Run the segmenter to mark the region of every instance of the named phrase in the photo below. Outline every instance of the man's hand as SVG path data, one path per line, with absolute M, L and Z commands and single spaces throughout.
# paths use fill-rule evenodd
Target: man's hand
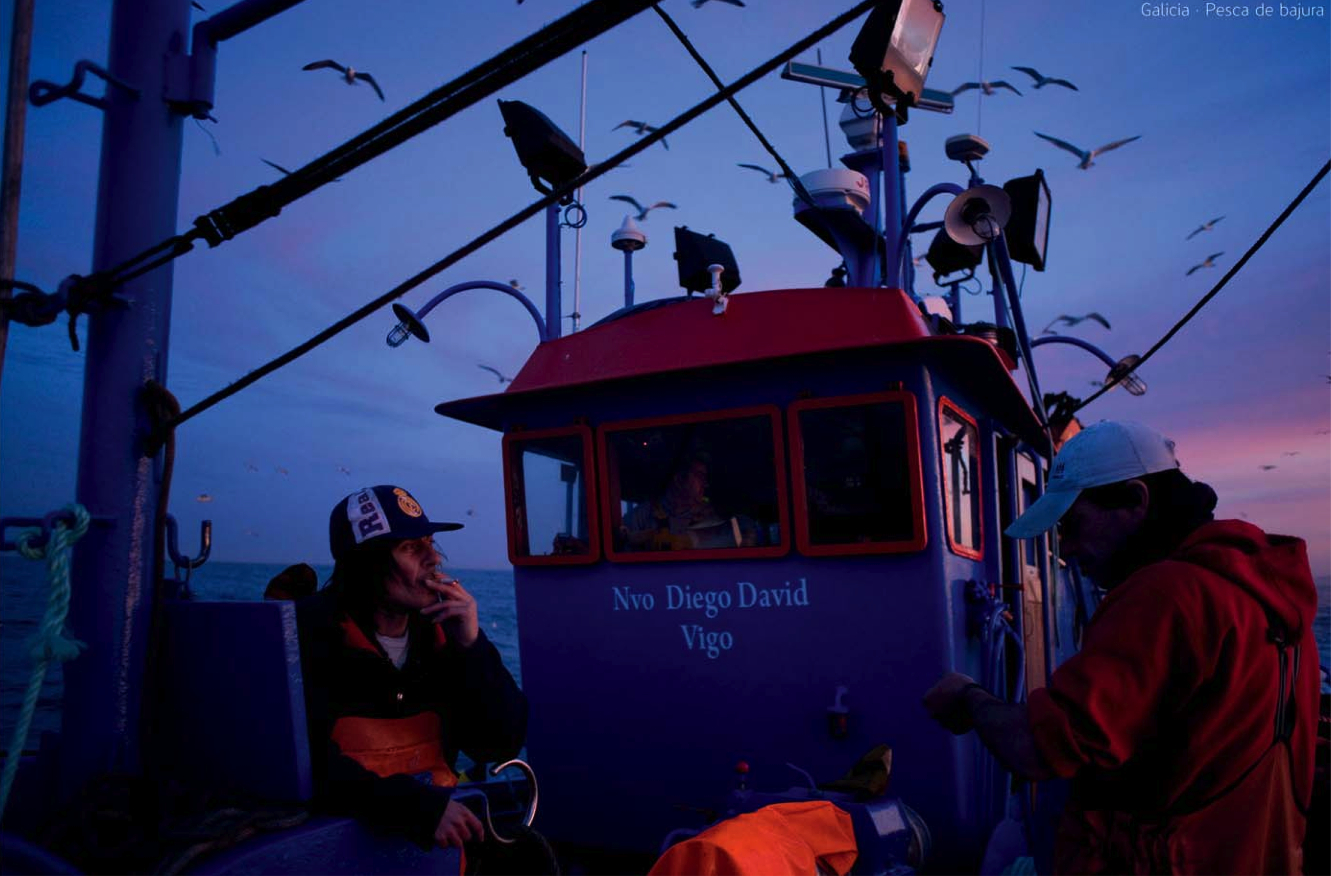
M 957 736 L 970 731 L 974 726 L 970 710 L 966 702 L 967 685 L 973 684 L 974 680 L 969 676 L 959 673 L 947 673 L 924 696 L 923 705 L 930 717 Z
M 461 583 L 440 573 L 430 581 L 429 586 L 439 594 L 440 602 L 421 609 L 421 614 L 433 622 L 442 624 L 449 639 L 466 649 L 476 642 L 479 634 L 479 625 L 476 601 L 472 595 L 462 587 Z
M 434 841 L 440 847 L 456 846 L 460 848 L 466 840 L 484 840 L 484 831 L 480 820 L 463 804 L 450 800 L 444 813 L 434 831 Z

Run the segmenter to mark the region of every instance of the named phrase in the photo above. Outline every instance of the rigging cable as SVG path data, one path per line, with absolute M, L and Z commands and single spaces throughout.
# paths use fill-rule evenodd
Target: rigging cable
M 196 240 L 205 240 L 212 248 L 280 213 L 281 209 L 325 184 L 410 139 L 646 9 L 652 0 L 593 0 L 506 49 L 275 183 L 257 188 L 195 219 L 193 230 L 176 235 L 123 262 L 81 280 L 69 305 L 72 313 L 88 299 L 107 296 L 112 288 L 192 250 Z M 145 266 L 138 264 L 164 250 L 171 251 Z
M 559 187 L 473 239 L 447 256 L 359 308 L 306 341 L 197 403 L 166 423 L 164 428 L 173 429 L 272 372 L 298 358 L 449 267 L 546 208 L 668 136 L 729 97 L 776 69 L 780 64 L 834 33 L 870 9 L 877 0 L 862 0 L 856 5 L 746 74 L 647 135 L 639 138 L 607 160 L 589 168 L 576 178 Z
M 808 191 L 793 171 L 748 115 L 733 97 L 726 97 L 728 102 L 777 163 L 798 198 L 811 208 L 818 209 Z M 670 16 L 656 3 L 652 8 L 661 18 L 713 83 L 718 90 L 724 89 L 724 85 L 713 70 Z
M 1199 300 L 1167 333 L 1142 355 L 1141 359 L 1116 378 L 1109 380 L 1092 395 L 1071 410 L 1071 414 L 1080 410 L 1123 381 L 1147 361 L 1176 334 L 1210 301 L 1265 243 L 1312 191 L 1331 169 L 1331 161 L 1327 161 L 1296 197 L 1210 291 Z

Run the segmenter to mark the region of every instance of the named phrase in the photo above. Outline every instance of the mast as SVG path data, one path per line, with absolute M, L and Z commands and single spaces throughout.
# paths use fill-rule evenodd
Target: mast
M 140 399 L 146 380 L 166 381 L 173 270 L 170 262 L 119 287 L 116 295 L 130 304 L 89 314 L 76 496 L 95 520 L 76 547 L 69 626 L 74 635 L 89 644 L 83 656 L 65 666 L 65 701 L 60 759 L 62 795 L 71 794 L 92 777 L 112 770 L 136 772 L 142 768 L 140 741 L 151 619 L 154 608 L 154 528 L 158 510 L 160 470 L 142 449 L 150 425 Z M 189 0 L 116 0 L 112 12 L 108 70 L 138 92 L 108 86 L 102 140 L 93 265 L 95 271 L 111 267 L 176 234 L 183 120 L 163 99 L 172 89 L 168 70 L 186 70 Z
M 6 105 L 6 121 L 3 150 L 3 175 L 0 181 L 0 279 L 15 279 L 22 164 L 34 0 L 16 0 L 13 14 Z M 7 342 L 8 316 L 0 309 L 0 374 L 3 374 L 3 361 Z M 0 301 L 11 298 L 11 289 L 0 289 Z

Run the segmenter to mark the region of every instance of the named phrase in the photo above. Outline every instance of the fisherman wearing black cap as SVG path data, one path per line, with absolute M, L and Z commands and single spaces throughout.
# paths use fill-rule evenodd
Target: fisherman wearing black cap
M 358 490 L 335 505 L 330 518 L 330 545 L 336 566 L 325 590 L 298 603 L 298 623 L 317 802 L 330 811 L 360 818 L 402 833 L 423 846 L 458 846 L 483 837 L 477 816 L 452 797 L 458 751 L 481 763 L 514 757 L 525 740 L 527 704 L 496 649 L 479 628 L 476 600 L 440 567 L 442 557 L 433 540 L 435 533 L 461 529 L 460 523 L 431 522 L 409 491 L 383 484 Z

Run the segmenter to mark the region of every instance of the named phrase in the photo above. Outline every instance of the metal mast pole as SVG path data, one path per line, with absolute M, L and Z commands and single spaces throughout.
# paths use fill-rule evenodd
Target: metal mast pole
M 581 242 L 582 226 L 575 228 L 575 255 L 572 324 L 572 332 L 576 333 L 579 329 L 580 320 Z M 585 156 L 585 137 L 587 62 L 587 53 L 584 49 L 581 54 L 581 83 L 579 137 L 579 148 Z M 583 196 L 583 187 L 578 188 L 575 199 L 581 204 Z
M 3 150 L 3 174 L 0 185 L 0 279 L 13 279 L 15 275 L 22 167 L 34 0 L 15 0 L 13 17 L 6 105 L 6 119 Z M 3 363 L 7 340 L 8 318 L 0 308 L 0 375 L 3 375 Z M 12 291 L 0 288 L 0 301 L 11 298 Z
M 154 606 L 154 531 L 160 484 L 154 461 L 144 456 L 144 438 L 150 427 L 140 397 L 146 380 L 166 381 L 173 270 L 170 263 L 122 285 L 116 292 L 130 304 L 89 315 L 76 499 L 95 517 L 111 518 L 111 526 L 92 526 L 76 546 L 69 628 L 90 647 L 66 667 L 61 760 L 61 791 L 69 795 L 94 776 L 111 771 L 137 772 L 142 767 L 141 714 L 147 675 L 150 622 Z M 166 105 L 168 69 L 181 69 L 188 33 L 188 0 L 116 0 L 112 11 L 108 66 L 110 74 L 136 88 L 137 95 L 109 85 L 103 127 L 93 268 L 107 269 L 176 233 L 183 118 Z

